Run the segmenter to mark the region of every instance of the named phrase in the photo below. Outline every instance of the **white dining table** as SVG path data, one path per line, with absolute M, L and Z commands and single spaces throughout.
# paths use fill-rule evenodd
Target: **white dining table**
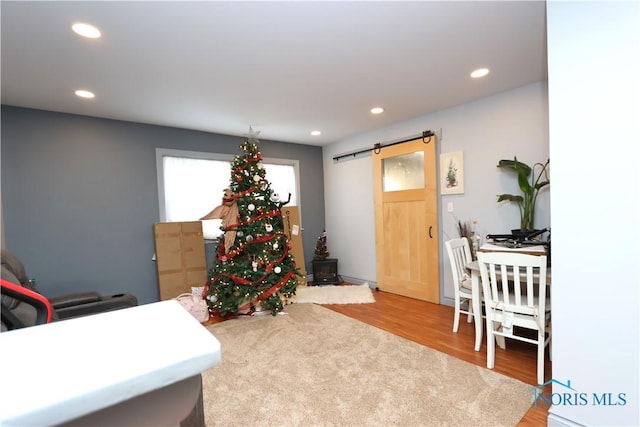
M 482 343 L 483 328 L 482 315 L 482 291 L 479 262 L 476 260 L 469 263 L 465 264 L 465 268 L 470 272 L 472 285 L 472 307 L 474 315 L 475 333 L 475 351 L 479 351 Z M 551 285 L 551 268 L 547 268 L 547 285 Z M 486 248 L 483 250 L 500 250 L 492 248 Z M 504 348 L 504 343 L 499 343 L 500 347 Z M 525 248 L 522 252 L 526 252 Z

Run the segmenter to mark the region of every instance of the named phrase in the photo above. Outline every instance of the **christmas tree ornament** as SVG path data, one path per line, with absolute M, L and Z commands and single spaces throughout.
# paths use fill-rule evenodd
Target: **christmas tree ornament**
M 261 179 L 262 178 L 258 175 L 254 175 L 253 179 L 255 183 L 256 182 L 259 182 Z
M 246 241 L 248 242 L 252 242 L 254 239 L 255 238 L 251 235 L 247 235 L 246 237 Z
M 249 211 L 254 211 L 255 209 L 255 205 L 253 204 L 249 204 L 247 207 Z
M 265 225 L 265 229 L 267 232 L 271 232 L 273 231 L 273 227 L 272 224 L 268 223 Z
M 252 269 L 255 273 L 257 271 L 258 263 L 258 262 L 254 260 L 253 262 L 252 260 Z
M 281 267 L 277 266 L 274 268 L 274 272 L 277 274 L 280 274 L 282 270 Z

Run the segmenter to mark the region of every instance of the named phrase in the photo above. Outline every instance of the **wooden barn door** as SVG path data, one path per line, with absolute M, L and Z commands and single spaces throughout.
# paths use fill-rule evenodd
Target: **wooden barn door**
M 422 138 L 382 148 L 378 152 L 373 154 L 377 271 L 377 282 L 380 290 L 435 303 L 440 303 L 439 286 L 439 241 L 437 197 L 436 140 L 433 136 L 426 144 Z

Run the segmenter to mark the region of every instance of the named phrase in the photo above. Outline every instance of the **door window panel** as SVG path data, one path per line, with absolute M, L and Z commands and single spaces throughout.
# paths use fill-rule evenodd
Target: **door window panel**
M 419 152 L 411 153 L 382 159 L 382 168 L 383 191 L 386 192 L 406 190 L 424 188 L 424 152 Z

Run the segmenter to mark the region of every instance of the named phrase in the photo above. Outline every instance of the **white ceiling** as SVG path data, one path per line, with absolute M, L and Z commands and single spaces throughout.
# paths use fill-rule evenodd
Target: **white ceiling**
M 34 2 L 1 1 L 1 91 L 3 104 L 234 135 L 245 135 L 251 125 L 263 139 L 318 145 L 326 144 L 534 82 L 546 80 L 545 2 L 541 1 L 405 2 L 264 1 L 260 2 L 148 2 Z M 85 21 L 100 27 L 103 37 L 95 40 L 81 38 L 70 30 L 72 22 Z M 482 80 L 471 80 L 469 72 L 480 66 L 490 67 L 491 73 Z M 83 100 L 72 95 L 80 87 L 96 92 L 94 100 Z M 368 109 L 379 104 L 387 110 L 376 117 Z M 310 130 L 322 130 L 322 136 L 311 137 Z

